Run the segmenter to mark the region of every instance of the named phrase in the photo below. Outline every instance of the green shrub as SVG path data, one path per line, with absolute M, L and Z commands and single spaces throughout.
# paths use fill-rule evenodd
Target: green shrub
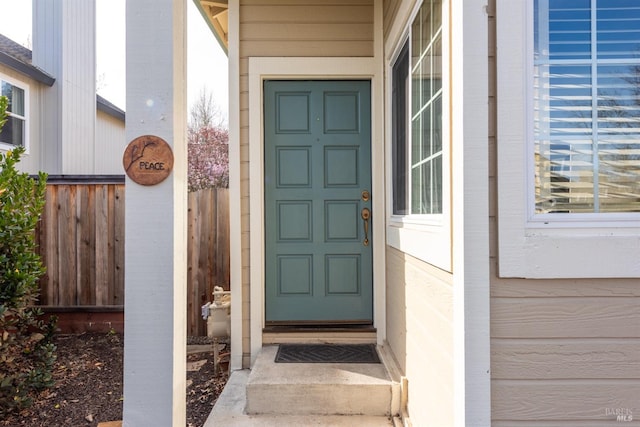
M 25 150 L 20 147 L 0 155 L 0 419 L 13 410 L 19 410 L 30 405 L 36 392 L 52 385 L 52 370 L 55 359 L 55 347 L 52 343 L 52 337 L 55 327 L 55 319 L 47 322 L 38 319 L 42 312 L 34 307 L 39 293 L 38 281 L 44 272 L 44 268 L 36 251 L 35 229 L 45 203 L 46 174 L 40 173 L 38 179 L 29 178 L 28 174 L 17 171 L 16 166 Z M 6 98 L 0 96 L 0 129 L 5 118 Z

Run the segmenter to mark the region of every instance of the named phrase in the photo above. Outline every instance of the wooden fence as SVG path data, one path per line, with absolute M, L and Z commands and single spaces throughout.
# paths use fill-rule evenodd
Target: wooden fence
M 189 194 L 188 203 L 188 244 L 187 313 L 188 334 L 195 336 L 206 335 L 206 325 L 201 316 L 201 306 L 211 300 L 214 286 L 220 286 L 229 291 L 230 279 L 229 232 L 229 198 L 228 189 L 204 189 Z
M 119 176 L 93 177 L 50 177 L 48 181 L 45 207 L 37 233 L 39 251 L 47 270 L 40 282 L 41 294 L 39 303 L 49 312 L 110 311 L 122 311 L 124 307 L 124 253 L 125 231 L 124 227 L 125 191 L 124 178 Z M 187 279 L 188 305 L 188 335 L 206 335 L 206 324 L 200 316 L 200 305 L 210 300 L 215 284 L 229 289 L 229 262 L 228 189 L 209 189 L 189 194 L 188 237 L 188 275 Z

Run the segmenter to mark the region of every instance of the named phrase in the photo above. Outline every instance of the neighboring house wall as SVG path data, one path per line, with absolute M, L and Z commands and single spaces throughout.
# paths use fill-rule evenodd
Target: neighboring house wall
M 452 275 L 388 246 L 387 251 L 386 298 L 387 315 L 387 341 L 403 374 L 408 378 L 408 413 L 414 425 L 454 425 L 453 398 L 453 298 Z
M 106 174 L 123 174 L 122 157 L 126 146 L 125 127 L 124 121 L 102 111 L 98 110 L 96 114 L 95 156 L 94 173 L 99 175 Z
M 26 127 L 27 125 L 27 152 L 22 158 L 18 166 L 21 171 L 30 172 L 37 172 L 42 161 L 42 151 L 40 133 L 40 123 L 41 111 L 40 106 L 42 97 L 43 85 L 16 71 L 8 67 L 0 65 L 0 78 L 4 78 L 19 86 L 28 88 L 28 96 L 27 103 L 28 113 Z M 0 149 L 0 151 L 4 151 L 11 146 L 3 145 Z
M 615 410 L 621 408 L 637 412 L 640 387 L 637 370 L 640 365 L 640 289 L 637 279 L 578 279 L 550 280 L 502 279 L 498 277 L 498 264 L 500 257 L 498 251 L 497 165 L 496 34 L 496 20 L 506 19 L 495 13 L 495 0 L 490 0 L 490 7 L 490 132 L 491 190 L 491 323 L 492 425 L 496 427 L 520 425 L 550 426 L 605 425 L 617 424 Z
M 56 165 L 47 165 L 47 172 L 58 174 L 93 174 L 94 144 L 86 142 L 94 140 L 95 132 L 96 84 L 95 13 L 95 0 L 78 2 L 51 2 L 47 0 L 36 0 L 33 5 L 33 64 L 56 77 L 56 83 L 43 94 L 42 107 L 47 113 L 43 118 L 43 127 L 46 131 L 43 140 L 48 142 L 43 148 L 43 154 L 46 159 L 59 159 Z
M 373 0 L 354 0 L 337 3 L 331 2 L 303 1 L 285 5 L 278 1 L 270 2 L 252 0 L 240 2 L 240 21 L 239 26 L 240 48 L 240 136 L 242 236 L 241 244 L 242 252 L 242 263 L 243 337 L 242 341 L 243 365 L 248 366 L 250 362 L 250 310 L 249 203 L 250 184 L 249 179 L 249 151 L 248 58 L 253 56 L 260 57 L 309 57 L 313 56 L 354 57 L 373 56 Z

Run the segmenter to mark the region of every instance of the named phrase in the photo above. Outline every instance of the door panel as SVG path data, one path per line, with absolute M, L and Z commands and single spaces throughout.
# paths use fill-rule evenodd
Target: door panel
M 370 83 L 366 81 L 267 81 L 264 88 L 265 98 L 265 223 L 266 319 L 268 323 L 372 323 L 372 273 L 371 230 L 362 217 L 362 209 L 371 209 L 371 200 L 362 193 L 371 190 L 371 158 Z

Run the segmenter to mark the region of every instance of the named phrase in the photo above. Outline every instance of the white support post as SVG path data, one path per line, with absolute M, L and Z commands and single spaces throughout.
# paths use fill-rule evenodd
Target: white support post
M 453 175 L 452 179 L 453 231 L 454 347 L 454 426 L 491 426 L 490 323 L 489 221 L 488 97 L 488 20 L 486 0 L 451 0 L 452 83 L 452 153 Z
M 127 143 L 142 135 L 153 135 L 163 139 L 172 147 L 174 158 L 173 172 L 157 185 L 145 186 L 126 180 L 125 302 L 124 401 L 124 426 L 184 426 L 186 422 L 186 234 L 187 188 L 186 134 L 186 0 L 137 0 L 126 2 L 127 117 L 126 126 Z

